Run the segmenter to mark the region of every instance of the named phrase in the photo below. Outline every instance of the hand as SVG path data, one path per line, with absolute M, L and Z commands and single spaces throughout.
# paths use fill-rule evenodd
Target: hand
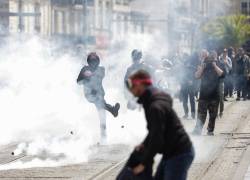
M 204 71 L 205 67 L 206 69 L 206 63 L 203 63 L 197 67 L 197 71 L 201 72 Z
M 142 144 L 138 145 L 135 147 L 135 149 L 137 152 L 141 151 L 144 147 L 144 145 Z
M 87 77 L 91 77 L 93 73 L 90 71 L 88 70 L 84 72 L 84 76 Z
M 216 65 L 217 67 L 216 62 L 213 62 L 212 64 L 215 68 Z
M 133 173 L 136 175 L 138 175 L 144 171 L 145 167 L 143 164 L 140 164 L 133 169 Z

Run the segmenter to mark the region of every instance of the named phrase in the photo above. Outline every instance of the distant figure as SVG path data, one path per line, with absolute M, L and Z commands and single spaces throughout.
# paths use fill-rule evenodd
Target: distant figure
M 195 100 L 196 84 L 195 73 L 196 67 L 191 60 L 192 60 L 192 57 L 188 57 L 190 58 L 184 59 L 184 63 L 182 69 L 183 73 L 182 77 L 180 81 L 181 87 L 181 98 L 183 105 L 185 115 L 183 117 L 184 119 L 188 119 L 189 115 L 188 100 L 189 98 L 190 104 L 191 115 L 192 119 L 195 119 L 196 115 L 195 114 L 196 111 L 195 106 Z
M 195 128 L 193 131 L 194 136 L 195 135 L 201 135 L 203 127 L 205 123 L 207 115 L 207 111 L 209 114 L 209 121 L 207 131 L 207 135 L 213 136 L 214 135 L 215 123 L 218 112 L 218 108 L 220 99 L 220 83 L 222 78 L 224 78 L 225 72 L 225 68 L 218 61 L 216 52 L 212 52 L 207 58 L 205 58 L 200 67 L 199 65 L 198 68 L 195 74 L 196 79 L 201 79 L 200 91 L 200 95 L 198 105 L 198 116 Z
M 247 100 L 248 93 L 247 86 L 247 80 L 249 79 L 250 75 L 250 62 L 249 58 L 246 54 L 243 48 L 239 48 L 238 53 L 236 56 L 235 61 L 235 69 L 236 81 L 237 99 L 236 99 L 237 101 L 241 100 L 242 97 L 244 99 L 242 100 Z
M 115 106 L 112 106 L 106 103 L 105 98 L 104 100 L 105 92 L 102 83 L 103 79 L 105 76 L 105 68 L 100 66 L 99 67 L 100 62 L 100 58 L 99 57 L 96 53 L 93 52 L 88 55 L 87 60 L 88 66 L 84 66 L 81 70 L 81 71 L 77 79 L 77 83 L 79 84 L 83 84 L 84 88 L 84 93 L 87 100 L 91 103 L 95 104 L 96 107 L 98 111 L 100 119 L 101 133 L 101 137 L 104 141 L 106 138 L 106 115 L 104 110 L 106 110 L 110 112 L 114 117 L 118 117 L 118 112 L 120 108 L 120 104 L 116 102 Z
M 152 72 L 151 68 L 142 61 L 142 52 L 140 50 L 134 49 L 131 54 L 132 61 L 132 65 L 130 65 L 127 69 L 127 71 L 124 78 L 124 83 L 128 79 L 130 75 L 139 70 L 145 70 L 149 72 Z M 126 98 L 128 99 L 128 103 L 127 105 L 128 109 L 134 110 L 138 106 L 135 104 L 137 104 L 135 100 L 130 94 L 126 93 Z
M 229 90 L 229 80 L 228 76 L 232 68 L 232 62 L 228 55 L 227 49 L 225 49 L 224 48 L 223 53 L 219 58 L 219 63 L 223 66 L 225 67 L 225 77 L 220 79 L 220 95 L 219 112 L 219 116 L 221 117 L 223 116 L 224 108 L 224 101 L 227 101 L 225 94 L 229 94 L 227 93 Z

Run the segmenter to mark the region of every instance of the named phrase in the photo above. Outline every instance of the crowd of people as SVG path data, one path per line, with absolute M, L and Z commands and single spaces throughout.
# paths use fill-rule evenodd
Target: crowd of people
M 127 69 L 124 79 L 124 83 L 126 88 L 131 95 L 124 93 L 127 100 L 127 108 L 131 110 L 136 109 L 138 103 L 144 108 L 147 125 L 148 133 L 144 141 L 135 148 L 124 168 L 118 176 L 116 180 L 127 180 L 131 179 L 146 180 L 185 180 L 187 177 L 187 173 L 193 161 L 195 154 L 192 143 L 179 118 L 173 107 L 173 99 L 167 89 L 161 87 L 159 81 L 162 81 L 162 76 L 158 77 L 156 74 L 157 69 L 146 61 L 142 61 L 143 57 L 141 51 L 137 50 L 133 50 L 131 54 L 132 60 L 132 64 Z M 173 56 L 172 60 L 163 60 L 161 68 L 166 70 L 168 76 L 172 76 L 180 87 L 179 97 L 182 102 L 184 111 L 183 119 L 189 119 L 189 110 L 188 99 L 190 103 L 190 114 L 192 119 L 196 119 L 196 124 L 192 133 L 194 135 L 201 135 L 207 116 L 209 112 L 209 121 L 207 129 L 207 135 L 213 136 L 217 117 L 222 117 L 224 109 L 224 101 L 233 100 L 234 94 L 237 101 L 250 99 L 250 59 L 243 48 L 235 49 L 231 47 L 226 48 L 221 51 L 209 51 L 205 49 L 190 55 L 186 54 Z M 105 142 L 106 136 L 106 126 L 105 111 L 109 111 L 115 117 L 119 115 L 120 104 L 110 105 L 104 99 L 105 92 L 102 83 L 105 73 L 104 67 L 99 66 L 100 62 L 99 56 L 95 53 L 89 53 L 87 60 L 88 65 L 83 67 L 77 79 L 77 83 L 83 84 L 86 98 L 89 102 L 95 105 L 100 116 L 101 136 Z M 156 154 L 163 154 L 162 159 L 158 166 L 155 176 L 153 176 L 153 170 L 154 158 Z M 198 102 L 198 108 L 196 111 L 196 104 Z M 139 101 L 134 101 L 136 97 Z
M 201 134 L 201 131 L 206 119 L 207 113 L 209 113 L 208 135 L 214 135 L 215 121 L 217 117 L 222 117 L 224 110 L 224 101 L 233 100 L 234 96 L 237 101 L 250 99 L 250 58 L 244 50 L 243 48 L 235 49 L 231 47 L 230 48 L 226 48 L 221 51 L 210 51 L 203 49 L 200 53 L 196 53 L 183 60 L 182 70 L 184 71 L 183 76 L 180 80 L 181 87 L 180 96 L 182 101 L 185 114 L 183 118 L 187 120 L 189 111 L 188 106 L 188 100 L 189 98 L 191 109 L 191 116 L 193 119 L 197 119 L 197 124 L 192 134 Z M 198 102 L 197 117 L 196 115 L 195 96 Z

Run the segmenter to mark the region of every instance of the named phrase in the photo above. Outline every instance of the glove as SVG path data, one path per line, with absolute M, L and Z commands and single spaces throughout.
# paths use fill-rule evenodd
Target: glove
M 83 74 L 85 78 L 90 78 L 93 74 L 91 71 L 87 70 L 83 73 Z

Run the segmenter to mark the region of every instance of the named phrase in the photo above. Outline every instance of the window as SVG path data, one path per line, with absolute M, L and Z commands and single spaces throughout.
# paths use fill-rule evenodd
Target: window
M 72 4 L 75 5 L 81 5 L 85 3 L 86 2 L 88 6 L 94 6 L 94 0 L 72 0 Z
M 121 32 L 121 16 L 119 14 L 117 17 L 117 25 L 116 23 L 117 27 L 116 26 L 117 29 L 117 33 L 120 34 Z
M 241 12 L 246 15 L 248 14 L 248 3 L 246 2 L 242 2 L 241 5 Z
M 105 5 L 105 10 L 104 14 L 105 12 L 104 19 L 104 28 L 106 29 L 110 29 L 111 22 L 110 21 L 112 12 L 111 11 L 111 6 L 110 2 L 106 2 Z
M 250 0 L 241 0 L 241 13 L 246 15 L 250 15 Z
M 103 7 L 102 0 L 99 0 L 98 4 L 99 10 L 99 21 L 98 25 L 99 23 L 99 28 L 102 29 L 103 29 L 103 22 L 104 24 L 103 19 L 104 12 Z
M 116 4 L 122 5 L 123 4 L 123 0 L 116 0 Z
M 40 32 L 41 27 L 41 23 L 40 19 L 41 19 L 40 15 L 37 14 L 35 17 L 35 30 L 36 32 Z M 38 3 L 36 3 L 34 9 L 35 13 L 40 13 L 40 4 Z
M 250 15 L 250 1 L 248 4 L 248 15 Z
M 9 7 L 9 3 L 5 0 L 6 1 L 1 1 L 0 4 L 0 9 L 3 10 L 8 11 Z
M 129 5 L 129 0 L 124 0 L 124 5 Z
M 124 30 L 127 35 L 128 32 L 128 28 L 129 30 L 128 25 L 128 16 L 125 16 L 124 19 Z

